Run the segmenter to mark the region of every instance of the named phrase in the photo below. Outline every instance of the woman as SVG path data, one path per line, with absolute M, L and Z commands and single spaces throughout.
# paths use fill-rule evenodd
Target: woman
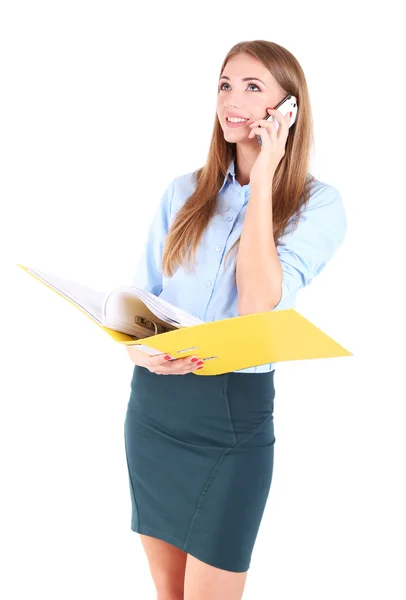
M 228 52 L 220 71 L 216 118 L 208 157 L 204 168 L 175 178 L 167 188 L 150 227 L 145 249 L 132 282 L 207 322 L 259 312 L 295 307 L 296 293 L 320 273 L 342 242 L 346 231 L 346 218 L 339 191 L 308 174 L 312 132 L 310 101 L 303 71 L 294 56 L 278 44 L 262 40 L 238 43 Z M 241 599 L 252 552 L 271 485 L 275 441 L 273 421 L 275 364 L 265 364 L 215 376 L 204 376 L 204 365 L 198 354 L 173 360 L 168 356 L 147 356 L 134 348 L 126 347 L 131 360 L 135 363 L 125 424 L 125 438 L 132 504 L 131 528 L 140 534 L 160 600 L 179 598 L 237 600 Z M 289 128 L 291 116 L 272 109 L 290 94 L 297 98 L 298 111 L 295 123 Z M 237 127 L 227 121 L 230 116 L 248 119 Z M 262 118 L 270 113 L 280 125 L 277 131 L 274 122 Z M 234 263 L 227 256 L 235 249 Z

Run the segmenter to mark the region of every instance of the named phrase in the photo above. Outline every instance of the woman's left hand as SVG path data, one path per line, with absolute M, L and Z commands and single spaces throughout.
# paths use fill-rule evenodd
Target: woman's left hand
M 251 138 L 256 135 L 260 135 L 262 140 L 262 144 L 260 152 L 250 172 L 250 181 L 251 185 L 260 186 L 272 190 L 272 185 L 274 174 L 280 161 L 285 153 L 285 146 L 289 131 L 290 115 L 289 111 L 285 116 L 278 110 L 268 108 L 267 111 L 279 122 L 279 127 L 277 132 L 274 123 L 264 119 L 255 121 L 249 125 L 251 131 L 248 137 Z

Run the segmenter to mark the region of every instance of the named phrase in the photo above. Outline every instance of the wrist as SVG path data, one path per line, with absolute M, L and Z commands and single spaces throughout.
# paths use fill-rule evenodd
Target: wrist
M 261 184 L 257 183 L 251 184 L 251 194 L 253 194 L 256 196 L 263 197 L 267 199 L 272 195 L 272 182 L 268 184 L 261 183 Z

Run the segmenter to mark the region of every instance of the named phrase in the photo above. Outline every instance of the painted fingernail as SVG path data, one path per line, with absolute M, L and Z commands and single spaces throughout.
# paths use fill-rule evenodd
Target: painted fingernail
M 204 363 L 204 361 L 199 361 L 199 362 L 195 364 L 199 365 L 203 365 Z
M 191 362 L 194 362 L 198 360 L 198 358 L 193 358 L 192 357 Z
M 202 367 L 198 367 L 196 370 L 202 369 L 204 367 L 200 366 Z
M 172 357 L 169 355 L 165 355 L 164 358 L 166 360 L 168 360 Z
M 272 108 L 267 108 L 267 110 L 275 110 Z
M 292 117 L 292 112 L 290 112 L 290 117 Z

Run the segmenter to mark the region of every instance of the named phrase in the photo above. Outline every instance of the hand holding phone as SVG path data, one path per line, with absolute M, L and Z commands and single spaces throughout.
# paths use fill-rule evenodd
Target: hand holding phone
M 292 116 L 290 121 L 289 128 L 294 124 L 296 119 L 298 108 L 297 101 L 296 97 L 292 95 L 288 95 L 273 109 L 280 111 L 284 117 L 288 112 L 292 112 Z M 264 120 L 272 120 L 271 122 L 275 123 L 276 131 L 277 133 L 279 126 L 278 121 L 271 115 L 267 114 L 264 118 Z M 257 135 L 257 139 L 260 146 L 262 146 L 262 141 L 261 136 Z

